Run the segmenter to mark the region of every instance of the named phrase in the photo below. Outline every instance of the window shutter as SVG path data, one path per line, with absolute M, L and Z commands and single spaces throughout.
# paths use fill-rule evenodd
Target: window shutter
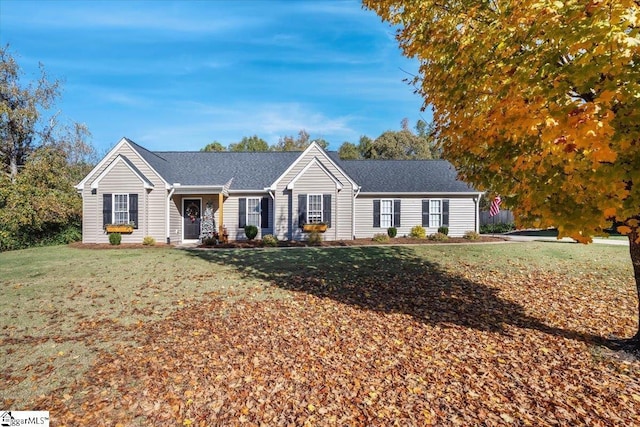
M 426 228 L 430 227 L 429 226 L 429 201 L 430 200 L 426 199 L 422 201 L 422 226 Z
M 380 227 L 380 215 L 381 211 L 380 200 L 374 200 L 373 203 L 373 227 Z
M 129 222 L 133 222 L 134 224 L 134 229 L 138 229 L 138 194 L 129 194 Z
M 396 199 L 395 201 L 394 199 L 394 209 L 393 222 L 394 227 L 400 227 L 401 225 L 401 200 Z
M 307 198 L 306 194 L 299 194 L 298 197 L 298 224 L 299 228 L 302 228 L 307 221 L 306 214 L 307 214 L 306 210 L 307 206 Z
M 246 225 L 246 198 L 240 198 L 239 201 L 239 228 L 244 228 Z
M 331 201 L 332 199 L 331 194 L 324 194 L 323 197 L 323 222 L 327 224 L 328 227 L 331 227 Z
M 103 226 L 105 226 L 112 223 L 112 194 L 103 194 Z
M 269 198 L 264 196 L 261 200 L 261 228 L 268 228 L 269 226 Z
M 445 226 L 449 226 L 449 199 L 443 199 L 442 206 L 442 225 Z

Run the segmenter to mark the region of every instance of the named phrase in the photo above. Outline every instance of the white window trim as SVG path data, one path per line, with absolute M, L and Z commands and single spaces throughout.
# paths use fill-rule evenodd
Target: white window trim
M 112 222 L 115 224 L 129 224 L 130 220 L 129 214 L 130 210 L 130 206 L 129 193 L 113 193 L 112 196 Z M 126 196 L 126 222 L 124 222 L 120 223 L 116 222 L 116 200 L 117 196 Z M 121 212 L 123 211 L 119 211 L 117 212 Z
M 380 225 L 381 228 L 385 228 L 394 227 L 395 211 L 395 206 L 394 199 L 380 199 L 380 215 L 379 219 Z M 390 202 L 391 204 L 391 217 L 390 222 L 391 226 L 387 227 L 383 225 L 383 202 Z
M 261 197 L 246 197 L 245 212 L 245 226 L 248 225 L 256 225 L 256 227 L 261 228 L 261 218 L 262 212 L 261 210 L 262 206 L 262 202 Z M 249 200 L 257 200 L 257 204 L 258 210 L 257 214 L 258 216 L 257 224 L 251 224 L 249 220 L 250 211 L 249 210 Z
M 438 228 L 442 226 L 443 218 L 443 199 L 429 199 L 429 207 L 428 205 L 429 213 L 429 227 L 427 228 Z M 432 215 L 431 206 L 432 202 L 436 201 L 440 202 L 439 203 L 439 208 L 440 206 L 439 212 L 434 215 L 438 215 L 439 221 L 438 225 L 431 225 L 431 221 Z
M 317 222 L 319 223 L 323 222 L 324 216 L 324 203 L 323 194 L 319 194 L 315 193 L 316 194 L 307 194 L 307 198 L 306 219 L 306 223 L 311 224 L 312 224 L 309 219 L 309 215 L 311 211 L 310 208 L 310 198 L 315 196 L 320 198 L 320 207 L 319 211 L 320 215 L 320 220 Z

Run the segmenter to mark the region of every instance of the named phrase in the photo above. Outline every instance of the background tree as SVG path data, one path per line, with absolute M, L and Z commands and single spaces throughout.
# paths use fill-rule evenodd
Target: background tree
M 437 141 L 435 137 L 435 127 L 433 123 L 434 122 L 428 123 L 420 119 L 419 119 L 416 124 L 415 128 L 417 137 L 421 140 L 420 144 L 423 145 L 425 150 L 428 150 L 430 156 L 429 158 L 437 159 L 442 158 L 442 150 L 438 146 Z
M 386 131 L 373 141 L 370 147 L 370 158 L 377 159 L 431 159 L 431 149 L 427 138 L 417 136 L 410 130 L 408 119 L 404 118 L 401 123 L 402 130 L 398 131 Z
M 258 152 L 261 151 L 269 151 L 270 148 L 268 143 L 264 140 L 256 135 L 249 137 L 243 137 L 241 141 L 237 143 L 233 143 L 229 145 L 229 151 L 239 152 L 248 151 Z
M 22 84 L 20 67 L 6 49 L 0 49 L 0 152 L 4 174 L 0 174 L 0 251 L 48 243 L 65 243 L 79 239 L 81 235 L 81 199 L 73 186 L 82 179 L 95 163 L 97 153 L 86 140 L 91 136 L 85 125 L 74 123 L 70 125 L 58 122 L 56 114 L 45 121 L 42 115 L 46 109 L 52 106 L 59 93 L 60 84 L 56 81 L 49 82 L 41 64 L 41 75 L 37 83 Z
M 361 157 L 357 146 L 350 142 L 346 141 L 339 147 L 338 154 L 340 159 L 347 160 L 353 160 L 360 159 Z
M 489 188 L 499 191 L 506 203 L 511 206 L 520 226 L 557 227 L 560 235 L 587 242 L 615 222 L 619 231 L 628 235 L 636 285 L 640 301 L 640 84 L 639 4 L 636 0 L 562 1 L 443 0 L 364 0 L 364 5 L 398 28 L 397 39 L 405 55 L 420 59 L 420 74 L 412 81 L 434 112 L 435 132 L 445 157 L 456 166 L 462 178 L 482 189 Z M 640 323 L 638 331 L 628 344 L 640 350 Z
M 366 135 L 362 135 L 359 140 L 358 146 L 358 150 L 361 158 L 368 159 L 372 158 L 372 152 L 373 140 Z
M 221 143 L 217 141 L 213 141 L 213 142 L 208 144 L 199 151 L 210 152 L 219 152 L 226 151 L 226 147 L 221 144 Z
M 39 121 L 43 110 L 47 110 L 59 93 L 59 81 L 48 81 L 43 65 L 40 63 L 40 79 L 35 83 L 23 84 L 21 80 L 21 69 L 6 47 L 0 47 L 0 155 L 3 171 L 9 176 L 11 181 L 15 181 L 19 167 L 23 166 L 26 158 L 33 149 L 39 133 Z
M 310 139 L 310 135 L 303 129 L 299 131 L 297 139 L 292 136 L 281 137 L 278 143 L 273 147 L 274 151 L 304 151 L 311 143 Z

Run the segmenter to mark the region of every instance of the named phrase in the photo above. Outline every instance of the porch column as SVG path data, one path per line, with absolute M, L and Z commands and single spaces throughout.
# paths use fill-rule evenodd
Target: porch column
M 223 204 L 223 194 L 219 192 L 218 197 L 219 217 L 219 235 L 222 236 L 223 234 L 224 225 Z

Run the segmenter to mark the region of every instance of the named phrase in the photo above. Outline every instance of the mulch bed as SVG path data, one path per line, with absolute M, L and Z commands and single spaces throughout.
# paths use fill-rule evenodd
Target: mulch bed
M 377 242 L 370 239 L 339 240 L 337 241 L 324 241 L 319 244 L 312 245 L 305 241 L 279 241 L 277 247 L 343 247 L 360 246 L 383 245 L 427 244 L 440 244 L 481 243 L 498 242 L 508 240 L 500 237 L 481 236 L 478 240 L 471 240 L 460 238 L 452 237 L 445 241 L 437 241 L 426 239 L 405 238 L 405 237 L 389 239 L 387 242 Z M 70 244 L 71 247 L 83 249 L 163 249 L 176 247 L 175 245 L 165 244 L 164 243 L 151 246 L 144 245 L 140 243 L 123 243 L 119 245 L 112 245 L 107 243 L 95 244 L 87 244 L 80 242 Z M 240 249 L 261 248 L 265 247 L 261 240 L 240 240 L 211 246 L 199 245 L 196 247 L 206 249 Z

